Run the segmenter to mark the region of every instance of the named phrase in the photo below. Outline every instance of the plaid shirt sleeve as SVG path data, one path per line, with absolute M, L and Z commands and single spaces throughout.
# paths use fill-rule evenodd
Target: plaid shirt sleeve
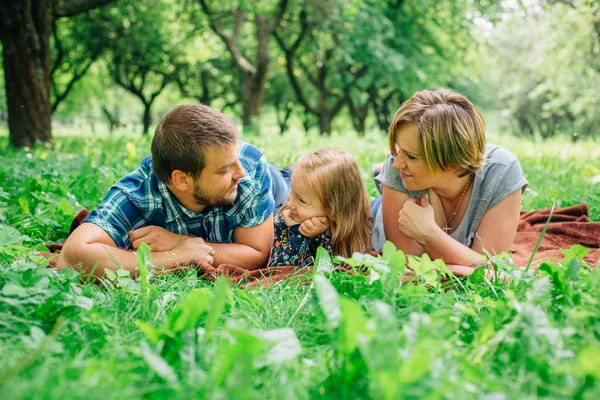
M 242 151 L 242 155 L 250 159 L 254 164 L 254 173 L 252 177 L 248 177 L 252 182 L 242 195 L 244 199 L 244 204 L 243 208 L 240 212 L 239 227 L 251 227 L 259 225 L 265 221 L 273 212 L 274 206 L 274 202 L 271 190 L 271 179 L 268 170 L 268 165 L 264 156 L 254 146 L 246 145 Z
M 108 194 L 96 209 L 91 212 L 84 222 L 90 222 L 100 227 L 108 233 L 114 241 L 117 247 L 125 249 L 130 249 L 131 245 L 128 234 L 130 230 L 139 228 L 144 225 L 144 220 L 138 209 L 122 191 L 113 187 Z

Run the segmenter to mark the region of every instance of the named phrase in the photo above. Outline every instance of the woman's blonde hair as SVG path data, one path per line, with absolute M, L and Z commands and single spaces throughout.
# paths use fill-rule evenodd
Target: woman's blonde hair
M 338 148 L 328 148 L 305 154 L 299 159 L 294 168 L 293 174 L 298 175 L 318 198 L 326 215 L 329 219 L 334 255 L 349 257 L 355 252 L 366 253 L 371 251 L 371 235 L 369 227 L 370 215 L 370 209 L 366 193 L 361 178 L 360 170 L 356 161 L 348 152 Z M 287 202 L 282 209 L 287 209 Z
M 396 141 L 398 130 L 406 124 L 412 124 L 417 128 L 421 147 L 427 164 L 432 172 L 452 168 L 460 168 L 462 176 L 476 172 L 483 166 L 486 140 L 485 135 L 485 123 L 481 114 L 466 97 L 451 90 L 442 88 L 432 91 L 428 90 L 417 92 L 398 109 L 388 131 L 388 136 L 391 154 L 396 156 Z

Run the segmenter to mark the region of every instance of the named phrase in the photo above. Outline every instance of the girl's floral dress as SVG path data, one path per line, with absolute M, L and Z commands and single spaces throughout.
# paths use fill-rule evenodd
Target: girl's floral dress
M 270 256 L 269 267 L 276 266 L 291 266 L 302 267 L 314 265 L 316 251 L 319 246 L 324 247 L 328 252 L 332 252 L 331 242 L 332 240 L 331 232 L 329 229 L 314 238 L 309 238 L 300 234 L 299 231 L 300 225 L 298 224 L 288 227 L 285 223 L 281 215 L 277 217 L 274 226 L 274 240 Z

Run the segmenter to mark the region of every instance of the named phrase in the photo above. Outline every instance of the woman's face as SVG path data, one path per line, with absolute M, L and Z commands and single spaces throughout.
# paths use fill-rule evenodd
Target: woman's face
M 427 189 L 435 186 L 439 174 L 430 171 L 423 154 L 419 139 L 418 131 L 415 125 L 411 124 L 404 124 L 399 129 L 396 135 L 396 156 L 392 167 L 399 172 L 404 186 L 407 190 L 412 191 Z

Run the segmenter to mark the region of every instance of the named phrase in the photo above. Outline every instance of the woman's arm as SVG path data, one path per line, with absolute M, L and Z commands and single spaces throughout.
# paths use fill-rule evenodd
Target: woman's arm
M 472 249 L 458 242 L 448 235 L 441 229 L 436 230 L 432 235 L 423 237 L 417 239 L 431 258 L 441 258 L 448 264 L 470 265 L 478 264 L 483 256 L 483 249 L 493 255 L 509 251 L 516 233 L 520 214 L 522 192 L 518 189 L 486 212 L 479 226 Z
M 382 197 L 382 210 L 383 222 L 386 240 L 392 242 L 397 248 L 402 250 L 404 253 L 417 256 L 421 256 L 425 251 L 423 247 L 415 240 L 404 235 L 399 229 L 398 221 L 400 212 L 409 198 L 408 194 L 393 189 L 383 185 Z

